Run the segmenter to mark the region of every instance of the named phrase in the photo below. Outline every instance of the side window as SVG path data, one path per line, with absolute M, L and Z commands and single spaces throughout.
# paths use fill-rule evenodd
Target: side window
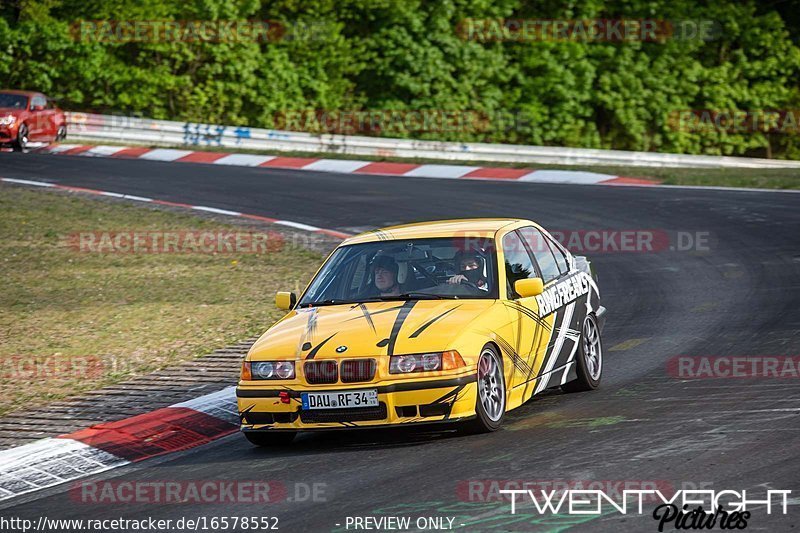
M 537 229 L 533 227 L 526 227 L 519 230 L 535 258 L 542 273 L 542 278 L 545 283 L 557 278 L 561 275 L 561 271 L 551 248 L 543 234 Z
M 509 298 L 520 298 L 514 289 L 514 284 L 517 280 L 537 277 L 537 273 L 530 256 L 516 232 L 511 232 L 503 237 L 502 243 L 505 259 L 505 267 L 508 284 L 508 290 Z
M 563 274 L 567 273 L 569 269 L 568 264 L 567 258 L 565 253 L 553 240 L 547 239 L 551 249 L 552 249 L 554 255 L 560 271 L 562 275 Z
M 39 96 L 32 97 L 31 108 L 38 106 L 40 106 L 44 107 L 46 103 L 45 99 Z

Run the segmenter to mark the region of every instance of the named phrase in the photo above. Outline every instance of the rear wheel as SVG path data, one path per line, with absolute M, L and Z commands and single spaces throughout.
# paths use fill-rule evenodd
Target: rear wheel
M 13 150 L 21 152 L 25 150 L 29 141 L 29 133 L 28 128 L 26 124 L 21 124 L 19 127 L 16 141 L 13 144 Z
M 257 446 L 263 447 L 276 446 L 284 446 L 290 444 L 294 439 L 297 432 L 291 431 L 279 431 L 274 432 L 243 432 L 249 442 Z
M 468 429 L 477 433 L 492 432 L 499 428 L 505 413 L 506 401 L 506 394 L 502 362 L 500 355 L 492 345 L 485 345 L 481 353 L 478 364 L 476 418 L 469 423 Z
M 599 386 L 602 374 L 603 358 L 602 344 L 597 320 L 593 314 L 588 314 L 584 321 L 578 352 L 575 363 L 576 365 L 577 379 L 563 385 L 561 389 L 567 392 L 577 392 L 593 390 Z

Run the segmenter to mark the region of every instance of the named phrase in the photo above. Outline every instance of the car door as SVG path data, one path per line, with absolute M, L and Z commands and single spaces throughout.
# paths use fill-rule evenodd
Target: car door
M 45 102 L 45 109 L 43 113 L 47 128 L 46 135 L 48 141 L 55 140 L 59 124 L 59 111 L 53 101 L 46 97 Z
M 544 284 L 544 291 L 537 299 L 543 320 L 552 320 L 553 327 L 547 347 L 540 379 L 537 383 L 535 393 L 540 392 L 548 387 L 561 384 L 560 380 L 565 377 L 574 360 L 580 337 L 580 327 L 586 314 L 585 303 L 585 296 L 588 291 L 588 285 L 579 272 L 571 270 L 569 254 L 537 227 L 529 226 L 519 230 L 523 240 L 533 256 L 537 267 L 541 273 Z
M 501 243 L 506 279 L 507 299 L 502 302 L 508 309 L 512 323 L 513 339 L 497 339 L 503 350 L 513 362 L 514 366 L 509 385 L 509 405 L 518 405 L 531 397 L 535 388 L 536 381 L 544 362 L 544 358 L 551 334 L 552 326 L 552 319 L 545 319 L 540 316 L 538 303 L 535 297 L 522 298 L 514 289 L 514 283 L 521 279 L 542 277 L 519 233 L 514 230 L 503 236 Z
M 28 122 L 29 140 L 37 142 L 47 140 L 49 126 L 46 111 L 46 99 L 40 95 L 34 95 L 30 101 L 30 119 Z

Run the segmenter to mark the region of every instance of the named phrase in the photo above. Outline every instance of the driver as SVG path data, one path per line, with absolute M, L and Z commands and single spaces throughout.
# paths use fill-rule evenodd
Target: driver
M 460 251 L 455 258 L 455 264 L 458 266 L 460 273 L 450 277 L 446 282 L 450 284 L 469 283 L 475 285 L 479 290 L 486 291 L 490 290 L 485 276 L 484 259 L 475 251 Z
M 382 255 L 373 259 L 372 263 L 373 281 L 375 287 L 379 292 L 380 296 L 400 296 L 400 287 L 397 278 L 399 267 L 395 260 L 391 256 Z

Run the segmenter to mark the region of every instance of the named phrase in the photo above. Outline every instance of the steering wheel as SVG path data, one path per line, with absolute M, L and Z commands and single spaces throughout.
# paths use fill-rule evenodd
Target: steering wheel
M 407 261 L 416 271 L 420 272 L 430 281 L 435 285 L 439 285 L 439 281 L 433 274 L 428 272 L 425 268 L 423 268 L 415 261 Z
M 460 280 L 459 285 L 463 285 L 471 288 L 475 290 L 476 291 L 480 291 L 481 289 L 476 285 L 478 284 L 468 281 L 464 280 L 466 281 L 461 281 Z

